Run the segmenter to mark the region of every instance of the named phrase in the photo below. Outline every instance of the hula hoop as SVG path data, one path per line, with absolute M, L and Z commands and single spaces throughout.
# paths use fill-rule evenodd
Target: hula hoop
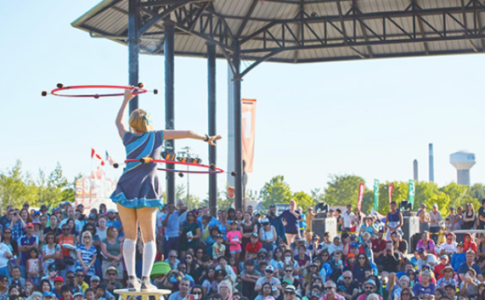
M 160 163 L 180 165 L 196 167 L 210 169 L 207 171 L 201 171 L 179 170 L 175 170 L 163 168 L 158 168 L 158 170 L 167 172 L 176 173 L 200 174 L 220 174 L 225 171 L 220 168 L 218 168 L 213 165 L 209 166 L 207 165 L 176 161 L 166 160 L 155 160 L 151 158 L 147 157 L 140 159 L 129 159 L 125 160 L 125 163 L 132 162 L 141 162 L 142 164 L 147 163 Z
M 124 92 L 120 93 L 93 94 L 82 94 L 76 95 L 60 94 L 59 92 L 67 90 L 78 89 L 118 89 L 127 90 L 125 89 L 133 90 L 133 95 L 137 95 L 144 94 L 148 92 L 148 90 L 143 88 L 143 84 L 141 83 L 136 86 L 129 86 L 107 85 L 86 85 L 68 86 L 64 86 L 61 84 L 57 84 L 57 88 L 52 90 L 49 94 L 60 97 L 79 98 L 88 98 L 93 97 L 91 98 L 109 97 L 124 96 Z M 43 91 L 41 96 L 47 96 L 47 92 Z M 153 92 L 154 94 L 158 94 L 158 90 L 154 89 Z

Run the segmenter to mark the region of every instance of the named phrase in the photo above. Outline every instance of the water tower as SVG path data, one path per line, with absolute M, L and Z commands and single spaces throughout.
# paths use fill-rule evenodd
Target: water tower
M 457 170 L 457 183 L 463 185 L 470 185 L 470 169 L 476 164 L 475 158 L 475 154 L 470 152 L 460 151 L 450 155 L 450 162 Z

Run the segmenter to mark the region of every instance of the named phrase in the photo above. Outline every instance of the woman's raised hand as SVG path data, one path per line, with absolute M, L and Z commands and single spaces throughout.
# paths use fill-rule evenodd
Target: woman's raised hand
M 207 141 L 210 145 L 215 146 L 217 145 L 214 142 L 221 139 L 222 137 L 219 135 L 215 136 L 209 136 L 209 140 Z
M 135 95 L 133 95 L 133 91 L 135 90 L 132 89 L 125 89 L 124 93 L 124 97 L 125 101 L 128 101 L 134 98 Z

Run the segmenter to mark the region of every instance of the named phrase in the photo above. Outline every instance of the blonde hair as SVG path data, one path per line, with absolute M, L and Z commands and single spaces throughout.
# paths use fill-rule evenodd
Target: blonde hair
M 86 246 L 90 245 L 86 248 L 90 248 L 92 246 L 93 240 L 92 234 L 88 231 L 84 231 L 81 236 L 81 243 L 85 245 Z M 90 242 L 89 243 L 85 243 L 83 239 L 85 235 L 88 235 L 90 239 Z
M 133 130 L 137 132 L 144 133 L 150 131 L 154 130 L 153 129 L 152 125 L 150 123 L 149 116 L 145 110 L 141 109 L 135 109 L 131 114 L 129 120 L 129 125 Z
M 227 279 L 227 277 L 219 283 L 218 288 L 219 289 L 217 289 L 220 294 L 220 287 L 224 284 L 228 287 L 229 293 L 231 296 L 233 292 L 232 285 L 232 281 L 231 279 Z

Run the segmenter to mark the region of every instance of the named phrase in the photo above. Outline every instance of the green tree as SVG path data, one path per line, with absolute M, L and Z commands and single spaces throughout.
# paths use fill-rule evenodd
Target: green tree
M 311 197 L 313 201 L 313 205 L 316 205 L 317 203 L 324 202 L 325 200 L 325 196 L 323 192 L 322 192 L 320 188 L 316 188 L 311 190 Z
M 433 182 L 420 181 L 415 183 L 415 198 L 413 208 L 413 210 L 417 211 L 422 203 L 429 203 L 429 201 L 428 200 L 439 193 L 439 189 L 437 185 Z
M 437 205 L 438 203 L 438 209 L 442 215 L 443 216 L 447 216 L 449 212 L 448 210 L 450 201 L 450 197 L 446 194 L 443 192 L 438 192 L 427 199 L 423 202 L 427 207 L 430 211 L 432 209 L 432 205 L 436 203 Z
M 37 187 L 28 173 L 23 174 L 22 168 L 22 164 L 20 160 L 17 160 L 12 168 L 8 169 L 4 173 L 0 173 L 0 196 L 2 211 L 9 205 L 13 205 L 19 208 L 25 200 L 31 203 L 35 203 L 37 191 Z
M 292 199 L 293 200 L 296 202 L 298 207 L 302 207 L 303 211 L 303 213 L 305 213 L 309 207 L 313 206 L 314 201 L 313 200 L 311 196 L 306 193 L 302 191 L 301 192 L 297 192 L 293 194 Z
M 393 186 L 392 200 L 396 202 L 399 205 L 400 202 L 408 198 L 408 182 L 399 182 L 395 181 L 391 182 L 388 181 L 379 185 L 379 203 L 378 212 L 385 215 L 389 212 L 389 185 L 392 184 Z M 372 201 L 373 204 L 373 198 Z
M 358 176 L 352 175 L 330 175 L 330 180 L 331 181 L 327 182 L 328 186 L 325 190 L 325 201 L 331 206 L 344 206 L 348 204 L 352 204 L 353 208 L 357 206 L 359 185 L 361 183 L 365 183 L 364 179 Z
M 263 200 L 263 204 L 265 208 L 269 208 L 270 204 L 283 203 L 289 203 L 292 197 L 292 193 L 290 188 L 288 184 L 284 180 L 284 176 L 279 175 L 274 177 L 268 182 L 264 186 L 261 191 L 261 195 Z

